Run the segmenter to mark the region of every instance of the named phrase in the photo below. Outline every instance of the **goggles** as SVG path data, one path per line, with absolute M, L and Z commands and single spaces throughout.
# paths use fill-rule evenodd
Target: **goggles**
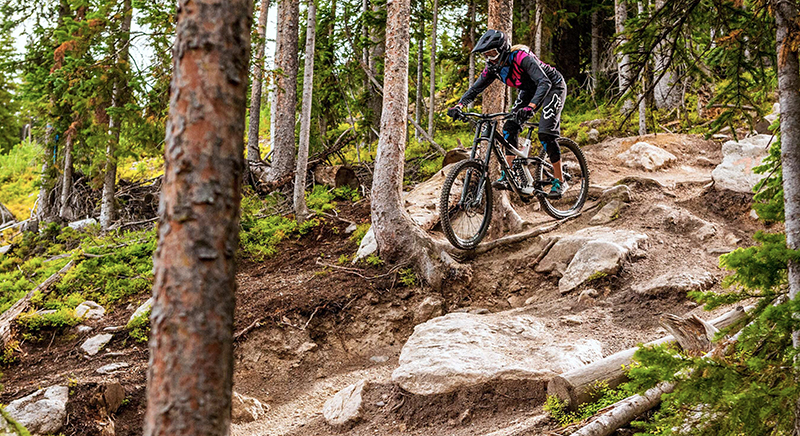
M 496 49 L 492 49 L 481 53 L 486 60 L 490 61 L 494 61 L 498 59 L 499 55 L 499 51 Z

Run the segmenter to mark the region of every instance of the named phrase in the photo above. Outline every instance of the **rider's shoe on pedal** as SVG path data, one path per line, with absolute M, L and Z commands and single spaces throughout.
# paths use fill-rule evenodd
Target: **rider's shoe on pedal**
M 553 199 L 560 199 L 568 188 L 568 185 L 566 181 L 563 182 L 557 179 L 553 179 L 551 189 L 548 195 L 548 198 Z
M 505 171 L 501 171 L 501 177 L 496 181 L 492 182 L 492 187 L 497 190 L 506 190 L 510 191 L 512 190 L 508 181 L 507 180 Z

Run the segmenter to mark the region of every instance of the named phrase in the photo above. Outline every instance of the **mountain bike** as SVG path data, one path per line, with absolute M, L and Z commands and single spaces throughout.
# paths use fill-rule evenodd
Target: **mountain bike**
M 575 142 L 567 138 L 559 137 L 557 143 L 561 149 L 562 174 L 569 187 L 560 198 L 549 198 L 546 189 L 551 186 L 554 179 L 553 170 L 543 146 L 539 145 L 532 157 L 528 157 L 531 150 L 530 142 L 534 129 L 538 128 L 538 123 L 525 123 L 524 128 L 528 128 L 527 135 L 519 138 L 522 146 L 518 149 L 510 145 L 497 128 L 499 121 L 512 119 L 513 113 L 482 114 L 465 112 L 462 119 L 475 123 L 475 133 L 469 159 L 458 162 L 446 177 L 442 190 L 439 209 L 442 229 L 452 245 L 462 250 L 473 250 L 485 236 L 491 220 L 492 210 L 492 185 L 489 171 L 491 158 L 494 153 L 504 172 L 511 189 L 523 203 L 528 203 L 537 198 L 543 210 L 555 219 L 564 219 L 578 214 L 587 199 L 589 186 L 589 172 L 583 152 Z M 508 150 L 515 156 L 510 168 L 501 150 Z M 481 161 L 477 159 L 480 148 L 486 149 Z

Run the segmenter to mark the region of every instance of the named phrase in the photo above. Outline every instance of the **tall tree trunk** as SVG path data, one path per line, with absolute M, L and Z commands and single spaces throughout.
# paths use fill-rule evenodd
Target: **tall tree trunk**
M 617 35 L 617 48 L 625 43 L 626 39 L 622 34 L 625 30 L 625 22 L 627 19 L 627 0 L 615 0 L 615 28 Z M 617 53 L 618 82 L 620 94 L 627 92 L 629 85 L 629 57 L 627 54 Z M 626 99 L 624 106 L 624 110 L 628 111 L 632 109 L 632 100 Z
M 261 0 L 257 29 L 257 32 L 259 40 L 256 49 L 256 54 L 253 67 L 253 76 L 251 88 L 250 109 L 248 131 L 247 155 L 246 168 L 256 179 L 260 179 L 265 175 L 260 163 L 261 159 L 259 141 L 259 132 L 263 79 L 263 74 L 266 40 L 266 26 L 270 1 L 268 0 Z
M 311 117 L 314 69 L 315 42 L 316 28 L 316 6 L 314 0 L 307 0 L 307 22 L 303 90 L 301 114 L 301 121 L 298 155 L 295 177 L 294 196 L 294 208 L 297 221 L 301 223 L 309 217 L 309 211 L 306 205 L 305 198 L 306 175 L 308 161 Z
M 522 225 L 522 219 L 514 210 L 511 205 L 506 191 L 493 190 L 493 212 L 489 232 L 491 237 L 497 237 L 507 230 L 519 230 Z M 488 7 L 488 28 L 502 31 L 510 38 L 513 30 L 512 23 L 513 0 L 490 0 Z M 507 94 L 506 85 L 499 81 L 495 81 L 483 92 L 482 109 L 483 113 L 493 113 L 505 111 L 510 103 L 506 100 Z M 499 177 L 499 163 L 489 168 L 494 178 Z M 501 129 L 502 125 L 497 127 Z
M 776 34 L 778 61 L 777 68 L 780 107 L 781 159 L 783 178 L 785 219 L 785 230 L 787 247 L 792 250 L 800 249 L 800 64 L 796 45 L 792 43 L 800 33 L 797 23 L 798 13 L 797 4 L 793 1 L 772 0 L 776 21 Z M 796 300 L 800 294 L 800 263 L 789 259 L 788 267 L 789 297 Z M 800 436 L 800 400 L 798 398 L 795 409 L 794 436 Z M 794 348 L 800 348 L 800 330 L 792 333 Z M 796 362 L 795 377 L 800 377 L 800 369 Z
M 252 2 L 243 0 L 179 0 L 170 106 L 166 134 L 164 182 L 160 210 L 159 241 L 155 256 L 154 302 L 151 314 L 150 362 L 147 385 L 148 404 L 144 424 L 144 436 L 229 435 L 233 374 L 233 321 L 235 302 L 235 256 L 238 243 L 242 174 L 244 169 L 244 116 L 248 78 Z
M 671 37 L 666 40 L 655 47 L 654 56 L 654 70 L 653 75 L 655 79 L 658 79 L 654 86 L 653 95 L 657 109 L 675 109 L 681 102 L 681 91 L 678 85 L 675 81 L 674 75 L 670 69 L 669 61 L 667 53 L 671 50 L 671 46 L 675 43 Z M 655 0 L 654 4 L 656 11 L 665 6 L 665 0 Z M 712 44 L 714 44 L 715 38 L 711 37 Z M 713 34 L 713 27 L 711 31 Z
M 543 24 L 543 0 L 536 0 L 535 21 L 534 19 L 535 27 L 534 51 L 537 56 L 543 59 L 544 55 L 542 52 Z
M 109 120 L 109 129 L 112 134 L 106 150 L 106 162 L 102 197 L 101 201 L 100 226 L 103 231 L 108 230 L 115 216 L 115 208 L 114 201 L 117 170 L 116 159 L 116 149 L 119 143 L 121 127 L 119 116 L 112 113 Z M 123 19 L 120 30 L 121 37 L 119 42 L 117 62 L 121 71 L 128 72 L 130 32 L 132 17 L 132 12 L 131 0 L 123 0 Z M 112 108 L 119 108 L 125 105 L 126 81 L 122 78 L 117 78 L 114 87 L 114 93 L 112 99 Z
M 380 60 L 383 59 L 385 52 L 385 46 L 384 37 L 379 26 L 374 26 L 369 29 L 371 45 L 369 52 L 369 68 L 372 75 L 377 78 L 381 76 Z M 375 132 L 380 130 L 382 111 L 383 97 L 380 91 L 370 84 L 368 84 L 370 91 L 369 107 L 371 115 L 371 125 Z M 372 3 L 372 12 L 378 12 L 381 7 L 379 4 Z M 372 140 L 376 139 L 373 131 L 371 136 Z
M 646 67 L 641 70 L 642 71 L 640 80 L 642 88 L 638 95 L 639 123 L 639 135 L 643 136 L 647 134 L 646 125 L 646 100 L 644 94 L 645 87 Z M 645 0 L 639 0 L 638 5 L 638 12 L 640 19 L 644 19 L 645 9 Z
M 71 208 L 68 204 L 69 198 L 72 190 L 73 176 L 73 158 L 72 154 L 73 150 L 73 143 L 75 134 L 72 125 L 65 135 L 65 142 L 64 167 L 62 179 L 62 185 L 60 201 L 59 217 L 65 220 L 71 220 L 73 217 Z
M 595 8 L 591 15 L 591 89 L 592 95 L 596 94 L 597 90 L 599 70 L 600 42 L 600 31 L 601 21 L 599 8 Z
M 429 74 L 430 78 L 428 117 L 428 134 L 432 137 L 434 137 L 434 132 L 435 94 L 436 93 L 435 86 L 436 55 L 437 43 L 437 32 L 438 10 L 438 0 L 433 0 L 433 15 L 431 33 L 430 60 L 430 70 Z
M 298 35 L 299 5 L 298 0 L 279 0 L 278 5 L 278 46 L 276 50 L 275 68 L 278 72 L 276 80 L 275 99 L 275 124 L 272 166 L 267 178 L 270 182 L 282 179 L 290 174 L 295 168 L 295 133 L 297 97 L 298 54 Z
M 417 78 L 416 85 L 415 120 L 417 125 L 421 125 L 423 108 L 424 107 L 423 98 L 423 88 L 422 83 L 424 76 L 424 45 L 425 35 L 424 31 L 425 27 L 424 20 L 420 18 L 420 27 L 417 36 Z M 415 138 L 418 143 L 422 134 L 419 129 L 415 129 Z M 425 0 L 419 0 L 420 2 Z
M 476 0 L 470 0 L 469 9 L 468 13 L 470 22 L 469 27 L 469 47 L 470 52 L 469 57 L 468 83 L 470 88 L 472 87 L 475 81 L 475 76 L 476 60 L 475 53 L 472 53 L 476 43 L 476 28 L 475 30 L 476 22 Z M 472 109 L 474 101 L 468 105 L 468 109 Z

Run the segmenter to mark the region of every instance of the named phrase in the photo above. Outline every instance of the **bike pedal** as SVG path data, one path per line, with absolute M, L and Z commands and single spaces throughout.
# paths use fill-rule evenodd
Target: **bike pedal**
M 493 182 L 492 183 L 492 188 L 498 190 L 503 190 L 510 191 L 512 190 L 508 182 L 506 181 L 495 181 Z

